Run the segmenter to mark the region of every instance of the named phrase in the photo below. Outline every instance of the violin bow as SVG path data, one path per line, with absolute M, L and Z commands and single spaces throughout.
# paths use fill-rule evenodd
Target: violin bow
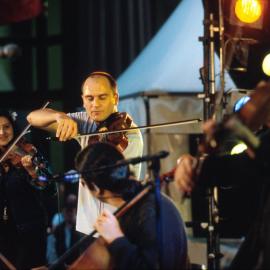
M 28 124 L 12 143 L 1 157 L 0 160 L 0 164 L 3 161 L 13 148 L 23 136 L 27 134 L 29 129 L 32 125 L 30 124 Z M 41 109 L 45 109 L 50 103 L 48 100 L 41 108 Z
M 89 137 L 99 135 L 105 135 L 118 133 L 131 131 L 132 130 L 144 130 L 158 128 L 163 127 L 167 127 L 183 125 L 192 124 L 198 123 L 202 121 L 201 119 L 191 119 L 189 120 L 177 121 L 173 122 L 169 122 L 151 125 L 139 126 L 124 129 L 109 131 L 105 131 L 95 132 L 87 134 L 80 134 L 74 137 L 74 139 L 82 138 L 85 137 Z M 58 138 L 54 137 L 48 137 L 45 139 L 52 140 L 58 140 Z
M 0 259 L 5 265 L 9 270 L 16 270 L 16 267 L 4 256 L 1 252 L 0 254 Z

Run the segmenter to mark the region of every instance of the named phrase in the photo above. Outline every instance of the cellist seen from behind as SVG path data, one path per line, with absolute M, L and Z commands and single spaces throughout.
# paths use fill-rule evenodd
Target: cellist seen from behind
M 161 235 L 157 235 L 156 230 L 156 206 L 154 193 L 150 192 L 126 212 L 118 221 L 115 216 L 105 209 L 101 213 L 96 220 L 94 225 L 99 234 L 105 241 L 105 246 L 110 256 L 111 266 L 109 266 L 113 269 L 186 269 L 187 257 L 187 249 L 186 236 L 182 219 L 177 209 L 171 200 L 163 194 L 161 198 L 161 214 L 160 221 L 162 225 Z M 93 169 L 102 166 L 111 165 L 124 158 L 116 147 L 107 143 L 97 143 L 87 147 L 78 154 L 76 158 L 76 169 L 82 173 L 83 183 L 87 187 L 94 197 L 101 201 L 118 208 L 133 197 L 142 190 L 142 186 L 140 182 L 135 180 L 129 176 L 129 171 L 128 167 L 120 167 L 124 173 L 117 173 L 117 169 L 113 169 L 93 172 Z M 85 265 L 81 265 L 76 261 L 77 267 L 72 269 L 89 269 L 91 262 L 84 261 Z M 159 256 L 159 239 L 162 235 L 162 246 L 163 254 Z M 92 173 L 88 172 L 92 169 Z

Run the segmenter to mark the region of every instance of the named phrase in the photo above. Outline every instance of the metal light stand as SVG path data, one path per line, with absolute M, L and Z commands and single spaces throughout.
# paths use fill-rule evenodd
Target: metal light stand
M 215 27 L 214 13 L 211 9 L 216 1 L 210 0 L 204 0 L 204 37 L 200 39 L 203 43 L 204 53 L 204 66 L 202 72 L 202 76 L 204 87 L 204 120 L 213 119 L 217 119 L 216 108 L 216 93 L 215 70 L 215 33 L 219 32 L 220 51 L 219 49 L 220 57 L 220 93 L 223 94 L 225 85 L 224 75 L 223 46 L 224 42 L 223 33 L 224 29 L 223 24 L 222 1 L 218 0 L 219 26 Z M 220 245 L 218 229 L 219 218 L 218 199 L 218 187 L 212 187 L 207 190 L 208 206 L 207 242 L 207 258 L 208 270 L 220 270 L 220 260 L 221 256 L 220 251 Z

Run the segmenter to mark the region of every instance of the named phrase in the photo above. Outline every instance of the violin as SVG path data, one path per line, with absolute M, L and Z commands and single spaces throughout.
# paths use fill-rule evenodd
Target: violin
M 3 153 L 0 159 L 0 164 L 4 166 L 2 167 L 7 169 L 11 166 L 21 169 L 21 168 L 25 169 L 32 178 L 33 179 L 31 183 L 32 184 L 39 188 L 43 188 L 45 186 L 45 182 L 39 178 L 44 176 L 46 177 L 51 176 L 51 172 L 48 166 L 47 167 L 47 162 L 42 155 L 39 154 L 35 146 L 28 142 L 24 139 L 20 139 L 16 144 L 14 144 L 12 148 L 7 148 L 10 150 L 6 156 L 6 149 L 0 147 L 0 153 Z M 31 156 L 31 160 L 32 164 L 30 167 L 25 167 L 22 163 L 22 158 L 27 155 Z
M 131 126 L 133 122 L 130 116 L 125 112 L 119 113 L 120 112 L 116 112 L 112 114 L 104 121 L 102 122 L 98 125 L 98 132 L 116 131 L 118 130 L 127 129 L 131 128 Z M 118 133 L 102 134 L 89 137 L 88 141 L 88 145 L 90 145 L 97 142 L 108 142 L 114 145 L 119 148 L 122 153 L 128 146 L 128 141 L 127 132 L 116 132 Z
M 37 149 L 32 144 L 28 142 L 24 139 L 22 139 L 18 142 L 17 142 L 9 152 L 8 155 L 0 162 L 4 164 L 8 162 L 12 164 L 14 166 L 18 168 L 22 168 L 23 166 L 21 162 L 22 157 L 29 155 L 33 157 L 37 154 Z M 1 148 L 1 152 L 4 153 L 6 149 L 5 148 Z
M 32 124 L 28 124 L 17 137 L 13 141 L 5 150 L 5 147 L 0 147 L 1 156 L 0 157 L 0 164 L 2 164 L 5 160 L 9 160 L 13 162 L 12 164 L 16 164 L 17 165 L 21 164 L 21 158 L 26 155 L 30 154 L 37 153 L 37 150 L 31 144 L 27 143 L 26 142 L 23 138 L 23 137 L 28 131 Z M 46 108 L 49 104 L 51 102 L 47 102 L 42 106 L 41 110 L 42 109 Z M 17 148 L 17 152 L 13 150 Z
M 270 121 L 270 82 L 266 82 L 262 81 L 257 86 L 254 92 L 252 93 L 251 98 L 243 107 L 239 112 L 238 116 L 243 123 L 244 124 L 249 128 L 254 131 L 256 130 L 264 124 Z
M 258 148 L 260 144 L 260 140 L 253 132 L 257 131 L 265 124 L 270 121 L 270 83 L 264 82 L 260 82 L 257 86 L 254 92 L 251 94 L 250 99 L 238 112 L 232 115 L 225 119 L 212 130 L 208 131 L 208 139 L 207 141 L 213 150 L 219 145 L 220 138 L 224 135 L 225 130 L 225 135 L 229 133 L 233 134 L 244 142 L 248 147 L 247 154 L 252 158 L 256 157 L 254 151 Z

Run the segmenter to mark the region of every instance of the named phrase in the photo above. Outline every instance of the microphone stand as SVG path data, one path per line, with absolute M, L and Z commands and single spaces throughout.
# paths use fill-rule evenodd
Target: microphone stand
M 114 164 L 101 166 L 82 171 L 80 173 L 74 170 L 72 170 L 66 173 L 58 174 L 53 175 L 50 179 L 45 176 L 41 176 L 37 178 L 39 179 L 37 180 L 47 182 L 47 181 L 60 182 L 66 182 L 73 183 L 78 182 L 80 177 L 84 174 L 85 175 L 95 172 L 95 173 L 98 172 L 106 170 L 114 170 L 111 176 L 116 177 L 121 177 L 121 175 L 125 175 L 126 170 L 125 166 L 132 164 L 134 165 L 138 163 L 157 160 L 164 158 L 166 158 L 169 154 L 169 152 L 165 151 L 159 151 L 158 153 L 150 155 L 139 156 L 133 158 L 120 160 Z
M 224 78 L 224 71 L 223 48 L 224 44 L 223 33 L 224 29 L 223 24 L 222 1 L 218 0 L 218 19 L 219 23 L 218 27 L 215 26 L 213 6 L 215 4 L 213 0 L 203 0 L 204 6 L 204 36 L 198 39 L 203 42 L 204 56 L 204 65 L 202 69 L 201 76 L 204 88 L 204 120 L 213 119 L 217 119 L 216 108 L 216 93 L 215 70 L 215 32 L 219 32 L 220 50 L 220 75 L 221 87 L 220 92 L 223 93 L 225 85 Z M 207 270 L 220 270 L 220 260 L 221 256 L 220 251 L 220 245 L 218 229 L 219 220 L 218 197 L 218 187 L 212 187 L 207 189 L 208 207 L 207 241 Z
M 149 168 L 152 170 L 154 178 L 154 189 L 155 197 L 156 217 L 156 232 L 158 243 L 158 253 L 159 265 L 159 269 L 163 269 L 164 268 L 163 261 L 163 234 L 162 221 L 161 216 L 162 218 L 161 198 L 161 183 L 159 174 L 160 172 L 160 159 L 158 158 L 154 158 L 156 159 L 153 159 Z

